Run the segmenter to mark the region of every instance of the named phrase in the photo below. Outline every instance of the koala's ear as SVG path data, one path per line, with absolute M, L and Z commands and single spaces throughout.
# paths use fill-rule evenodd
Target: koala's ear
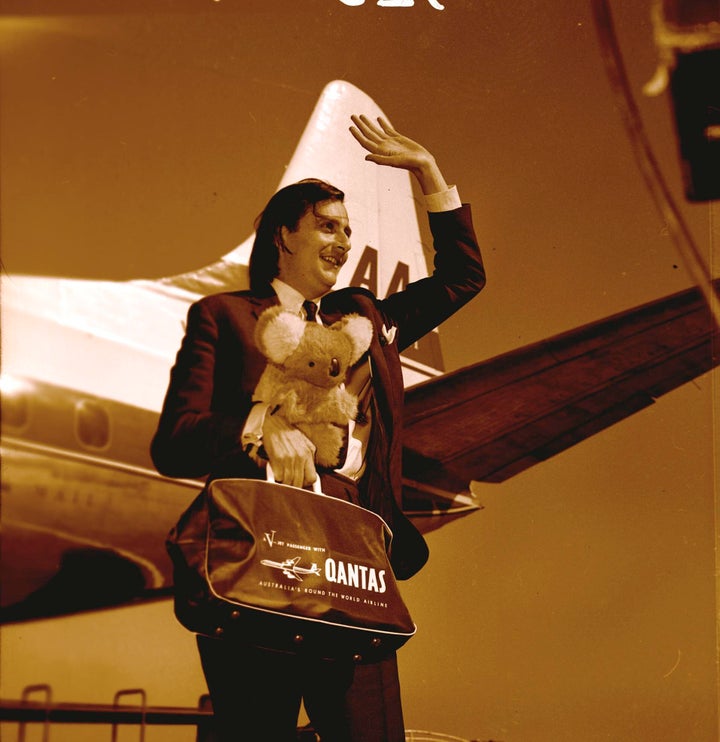
M 255 332 L 256 343 L 261 352 L 274 363 L 281 364 L 295 351 L 299 344 L 305 329 L 306 323 L 302 318 L 284 310 L 280 307 L 273 307 L 263 312 L 258 321 Z
M 341 329 L 350 340 L 352 345 L 352 356 L 350 360 L 351 365 L 357 362 L 367 350 L 369 348 L 373 334 L 373 327 L 370 320 L 357 314 L 346 315 L 341 321 L 342 325 Z

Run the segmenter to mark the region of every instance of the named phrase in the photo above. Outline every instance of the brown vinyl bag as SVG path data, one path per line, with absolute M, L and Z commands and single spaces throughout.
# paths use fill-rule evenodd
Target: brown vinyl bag
M 417 630 L 400 595 L 387 552 L 392 536 L 386 522 L 374 513 L 356 505 L 323 494 L 281 484 L 253 479 L 218 479 L 211 482 L 182 515 L 166 542 L 174 567 L 176 617 L 186 628 L 199 634 L 243 641 L 265 648 L 329 658 L 352 657 L 356 662 L 373 661 L 402 646 Z

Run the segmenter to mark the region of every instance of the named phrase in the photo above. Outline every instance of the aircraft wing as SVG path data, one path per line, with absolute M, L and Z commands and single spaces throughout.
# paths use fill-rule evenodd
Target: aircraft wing
M 555 454 L 652 403 L 655 398 L 716 366 L 719 358 L 712 354 L 713 323 L 699 292 L 691 289 L 407 389 L 406 406 L 404 510 L 425 533 L 481 507 L 471 491 L 472 481 L 499 482 Z M 156 413 L 34 380 L 25 382 L 16 398 L 9 387 L 3 390 L 4 459 L 3 463 L 2 618 L 4 622 L 71 613 L 165 594 L 171 582 L 170 565 L 164 551 L 164 537 L 184 507 L 200 489 L 200 482 L 162 478 L 152 472 L 146 449 L 156 424 Z M 62 450 L 59 422 L 76 412 L 97 413 L 101 407 L 116 424 L 110 448 L 90 457 L 78 441 Z M 31 420 L 22 412 L 33 409 Z M 24 430 L 24 440 L 13 433 Z
M 556 454 L 653 403 L 654 399 L 718 365 L 718 350 L 713 351 L 714 322 L 699 290 L 690 289 L 479 363 L 416 386 L 406 391 L 404 472 L 407 479 L 404 494 L 405 511 L 415 516 L 460 513 L 472 510 L 471 481 L 500 482 Z M 418 523 L 423 530 L 431 530 L 435 525 Z M 717 294 L 720 279 L 713 284 Z

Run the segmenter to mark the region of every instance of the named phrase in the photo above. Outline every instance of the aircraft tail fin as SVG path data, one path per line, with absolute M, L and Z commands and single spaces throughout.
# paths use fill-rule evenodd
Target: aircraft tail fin
M 373 119 L 385 115 L 378 105 L 364 92 L 346 81 L 333 81 L 324 88 L 278 188 L 308 177 L 324 179 L 345 192 L 345 202 L 353 229 L 353 246 L 336 288 L 349 285 L 364 286 L 381 298 L 402 289 L 409 283 L 428 275 L 428 265 L 421 237 L 410 176 L 406 171 L 377 165 L 364 160 L 365 152 L 349 132 L 351 114 L 362 113 Z M 248 265 L 254 234 L 248 239 L 214 263 L 190 272 L 157 280 L 155 284 L 184 290 L 196 295 L 248 288 Z M 423 379 L 442 366 L 438 336 L 434 332 L 424 342 L 411 361 Z
M 346 193 L 346 205 L 353 225 L 354 260 L 350 260 L 340 278 L 339 288 L 344 278 L 347 285 L 356 271 L 362 245 L 393 245 L 393 254 L 387 258 L 395 260 L 397 245 L 413 241 L 418 247 L 419 233 L 409 177 L 406 172 L 378 166 L 364 161 L 364 152 L 349 132 L 351 113 L 364 113 L 373 118 L 384 114 L 376 103 L 366 94 L 348 82 L 335 80 L 324 88 L 281 181 L 278 189 L 304 178 L 315 177 L 328 181 Z M 160 283 L 177 286 L 201 295 L 229 289 L 248 288 L 247 268 L 254 235 L 214 263 L 186 273 L 159 279 Z M 367 281 L 382 284 L 383 266 L 379 265 L 377 279 L 368 272 Z M 424 259 L 420 268 L 426 274 Z M 375 287 L 382 292 L 382 285 Z

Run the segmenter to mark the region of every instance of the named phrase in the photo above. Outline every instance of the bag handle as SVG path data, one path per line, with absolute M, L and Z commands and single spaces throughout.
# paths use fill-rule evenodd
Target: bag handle
M 266 478 L 268 482 L 273 483 L 277 483 L 275 477 L 274 473 L 271 466 L 269 462 L 267 462 L 266 469 Z M 319 473 L 316 478 L 312 484 L 312 489 L 315 494 L 323 494 L 321 487 L 321 483 Z

